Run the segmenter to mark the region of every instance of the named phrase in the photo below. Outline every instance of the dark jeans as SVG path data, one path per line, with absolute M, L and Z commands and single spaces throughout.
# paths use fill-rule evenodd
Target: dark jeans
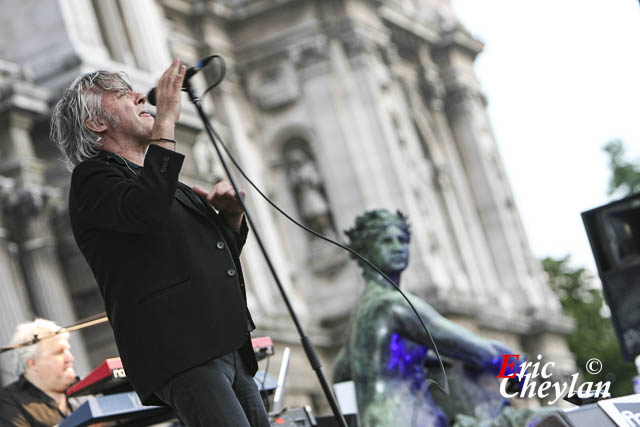
M 203 364 L 175 376 L 154 393 L 163 401 L 172 407 L 182 422 L 189 427 L 211 427 L 215 426 L 226 427 L 269 427 L 270 425 L 263 402 L 253 378 L 247 374 L 238 351 L 207 361 Z

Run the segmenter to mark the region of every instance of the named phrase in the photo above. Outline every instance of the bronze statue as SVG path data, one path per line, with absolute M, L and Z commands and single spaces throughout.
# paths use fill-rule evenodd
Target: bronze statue
M 470 368 L 474 371 L 487 373 L 491 395 L 486 397 L 485 384 L 469 387 L 467 378 L 460 382 L 452 381 L 452 396 L 441 393 L 437 403 L 429 390 L 427 379 L 428 367 L 435 359 L 425 344 L 429 342 L 426 335 L 414 313 L 398 291 L 379 274 L 359 260 L 365 286 L 360 302 L 354 311 L 345 347 L 338 357 L 334 371 L 334 383 L 350 380 L 355 382 L 359 414 L 363 427 L 406 426 L 448 426 L 459 412 L 477 418 L 493 418 L 499 415 L 505 403 L 500 395 L 495 375 L 495 366 L 501 354 L 515 354 L 512 350 L 498 342 L 480 337 L 440 315 L 433 307 L 417 296 L 406 293 L 429 329 L 440 353 L 457 362 L 449 365 L 453 372 Z M 347 231 L 351 247 L 369 260 L 393 280 L 399 287 L 401 274 L 408 265 L 410 233 L 406 217 L 400 212 L 393 214 L 386 210 L 372 210 L 358 217 L 354 227 Z M 471 389 L 478 391 L 483 396 L 471 396 L 472 402 L 457 402 L 467 397 L 453 395 Z M 482 403 L 488 407 L 476 410 Z M 455 403 L 448 406 L 441 402 Z M 462 410 L 456 403 L 463 403 Z

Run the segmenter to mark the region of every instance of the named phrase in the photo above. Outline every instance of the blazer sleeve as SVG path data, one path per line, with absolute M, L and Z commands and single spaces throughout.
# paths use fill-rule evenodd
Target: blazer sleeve
M 228 223 L 222 214 L 216 211 L 214 207 L 203 197 L 194 193 L 193 194 L 198 198 L 220 228 L 226 240 L 230 240 L 233 244 L 233 248 L 237 255 L 239 256 L 245 243 L 246 242 L 249 230 L 246 215 L 242 217 L 240 228 L 237 230 L 230 225 Z M 189 191 L 193 191 L 190 188 Z
M 249 230 L 247 222 L 246 216 L 243 217 L 240 228 L 237 230 L 228 225 L 226 221 L 223 216 L 218 214 L 225 227 L 228 231 L 228 233 L 232 236 L 237 249 L 238 255 L 240 254 L 247 239 L 248 234 Z
M 165 222 L 176 191 L 179 173 L 185 156 L 153 144 L 149 148 L 145 157 L 143 168 L 139 169 L 137 180 L 127 176 L 116 166 L 108 161 L 100 159 L 91 159 L 80 164 L 73 170 L 70 192 L 70 208 L 75 210 L 85 223 L 94 228 L 140 234 L 154 232 L 161 228 Z

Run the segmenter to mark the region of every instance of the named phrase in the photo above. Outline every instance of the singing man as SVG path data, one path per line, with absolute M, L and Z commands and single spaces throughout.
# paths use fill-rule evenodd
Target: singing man
M 228 182 L 219 182 L 209 191 L 197 186 L 189 187 L 178 180 L 184 157 L 173 133 L 181 111 L 181 92 L 186 68 L 176 59 L 160 78 L 156 92 L 157 110 L 155 119 L 146 109 L 146 95 L 133 91 L 121 73 L 99 71 L 82 75 L 75 79 L 55 107 L 51 121 L 51 137 L 74 167 L 69 192 L 69 213 L 74 236 L 98 283 L 127 376 L 144 404 L 165 402 L 187 426 L 269 426 L 268 418 L 253 377 L 258 367 L 249 338 L 254 325 L 246 305 L 245 286 L 239 258 L 248 230 L 239 197 Z

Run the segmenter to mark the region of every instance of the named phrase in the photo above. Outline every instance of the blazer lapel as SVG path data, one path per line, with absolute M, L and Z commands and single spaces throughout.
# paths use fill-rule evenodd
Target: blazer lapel
M 211 216 L 211 212 L 208 212 L 206 206 L 203 201 L 202 201 L 192 194 L 190 189 L 186 185 L 179 182 L 178 187 L 175 194 L 175 198 L 185 206 L 209 221 L 216 223 Z
M 228 230 L 227 226 L 218 222 L 221 220 L 212 206 L 205 200 L 193 192 L 189 187 L 178 181 L 178 188 L 175 194 L 176 199 L 185 206 L 213 223 L 223 235 L 228 244 L 233 248 L 232 253 L 237 254 L 238 252 L 235 237 Z

